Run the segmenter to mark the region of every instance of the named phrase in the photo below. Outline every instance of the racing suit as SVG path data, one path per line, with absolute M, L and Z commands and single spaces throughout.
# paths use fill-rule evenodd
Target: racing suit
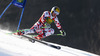
M 53 34 L 54 34 L 54 29 L 50 27 L 52 26 L 50 24 L 54 22 L 56 26 L 59 30 L 62 29 L 62 28 L 58 19 L 57 16 L 55 17 L 52 16 L 51 12 L 47 11 L 45 11 L 40 18 L 30 29 L 31 30 L 25 31 L 24 30 L 24 34 L 33 33 L 38 33 L 39 35 L 37 37 L 41 38 L 39 39 L 44 38 Z

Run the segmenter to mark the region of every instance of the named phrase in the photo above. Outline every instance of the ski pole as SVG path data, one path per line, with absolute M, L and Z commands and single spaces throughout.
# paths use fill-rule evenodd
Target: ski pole
M 19 23 L 17 29 L 18 32 L 19 28 L 22 18 L 24 10 L 24 8 L 23 8 L 20 18 Z
M 54 34 L 52 35 L 56 35 L 59 36 L 63 34 Z
M 52 34 L 54 35 L 50 35 L 52 36 L 56 35 L 57 36 L 61 36 L 63 34 Z M 33 36 L 38 36 L 36 35 L 30 35 Z
M 0 20 L 1 18 L 6 11 L 12 3 L 11 1 L 10 3 L 5 9 L 0 16 Z

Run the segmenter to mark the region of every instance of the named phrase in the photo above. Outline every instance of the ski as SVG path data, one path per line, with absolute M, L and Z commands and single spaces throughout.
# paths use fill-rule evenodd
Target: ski
M 56 49 L 62 49 L 60 48 L 62 47 L 51 44 L 44 42 L 40 40 L 35 39 L 31 37 L 24 35 L 20 35 L 23 37 L 28 38 L 30 42 L 35 43 L 35 41 L 36 41 L 43 44 Z
M 27 35 L 19 35 L 19 38 L 25 40 L 27 40 L 33 43 L 35 43 L 35 41 L 36 41 L 43 44 L 56 49 L 62 49 L 60 48 L 62 47 L 58 46 L 44 42 L 42 40 L 38 40 L 33 38 L 34 36 L 38 36 L 37 35 L 29 34 Z M 13 32 L 11 33 L 6 33 L 10 35 L 11 35 L 14 33 L 15 33 L 17 32 Z M 60 34 L 53 34 L 56 35 L 62 35 Z M 28 28 L 26 31 L 29 30 Z M 13 35 L 13 36 L 17 36 L 15 35 Z M 21 31 L 23 31 L 22 29 Z

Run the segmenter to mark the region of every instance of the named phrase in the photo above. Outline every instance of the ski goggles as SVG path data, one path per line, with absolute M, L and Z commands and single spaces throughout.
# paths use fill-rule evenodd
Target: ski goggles
M 59 12 L 55 11 L 53 12 L 57 15 L 59 15 Z

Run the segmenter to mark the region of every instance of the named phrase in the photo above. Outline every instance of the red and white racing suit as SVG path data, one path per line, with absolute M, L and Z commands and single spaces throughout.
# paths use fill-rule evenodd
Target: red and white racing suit
M 36 37 L 44 38 L 53 34 L 54 34 L 54 30 L 55 29 L 51 28 L 50 24 L 53 22 L 54 22 L 58 29 L 62 29 L 62 28 L 58 19 L 56 15 L 56 17 L 53 17 L 51 13 L 49 11 L 45 11 L 40 18 L 30 29 L 30 30 L 23 32 L 26 34 L 31 33 L 35 33 L 36 31 L 39 35 Z

